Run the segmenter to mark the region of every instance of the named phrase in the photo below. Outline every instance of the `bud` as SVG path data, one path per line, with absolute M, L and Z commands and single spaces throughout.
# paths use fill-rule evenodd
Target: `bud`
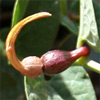
M 34 56 L 31 56 L 24 58 L 21 63 L 22 63 L 23 66 L 24 64 L 24 73 L 22 73 L 29 77 L 34 78 L 41 74 L 42 73 L 42 69 L 43 65 L 41 59 L 38 57 Z
M 53 50 L 48 52 L 44 54 L 41 58 L 43 65 L 43 70 L 45 74 L 55 74 L 63 71 L 67 68 L 77 59 L 82 56 L 87 56 L 89 53 L 89 49 L 88 48 L 84 46 L 85 47 L 82 47 L 72 51 L 67 51 L 57 50 Z

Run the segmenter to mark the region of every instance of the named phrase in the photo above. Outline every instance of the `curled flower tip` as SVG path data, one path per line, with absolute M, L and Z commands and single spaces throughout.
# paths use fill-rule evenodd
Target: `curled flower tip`
M 46 17 L 50 17 L 52 15 L 50 13 L 44 12 L 39 12 L 41 13 L 37 13 L 29 16 L 25 18 L 16 24 L 10 31 L 7 37 L 6 42 L 6 52 L 8 59 L 13 67 L 24 75 L 30 77 L 35 77 L 38 75 L 34 75 L 37 73 L 34 73 L 33 69 L 36 70 L 34 68 L 35 68 L 37 67 L 31 67 L 31 68 L 26 66 L 25 64 L 26 64 L 30 64 L 28 63 L 29 62 L 25 63 L 26 61 L 25 62 L 23 61 L 21 62 L 17 57 L 15 51 L 15 42 L 18 35 L 21 30 L 24 26 L 30 22 L 34 21 L 34 20 Z M 37 61 L 39 61 L 41 66 L 42 66 L 41 60 L 38 59 L 40 58 L 35 58 L 39 60 Z M 32 63 L 36 66 L 36 63 L 35 65 L 34 60 L 31 61 L 34 61 L 30 63 Z M 38 68 L 40 68 L 40 72 L 38 73 L 41 73 L 41 67 Z M 28 68 L 31 69 L 29 72 Z M 29 74 L 32 73 L 32 70 L 34 74 Z M 35 57 L 31 58 L 34 59 L 34 58 Z

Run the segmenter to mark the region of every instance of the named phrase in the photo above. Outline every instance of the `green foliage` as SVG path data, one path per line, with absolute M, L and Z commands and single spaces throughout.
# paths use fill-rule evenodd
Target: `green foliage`
M 100 9 L 100 4 L 95 1 L 92 3 L 94 4 L 94 8 L 96 20 L 98 28 L 99 38 L 100 36 L 100 11 L 99 13 Z
M 28 2 L 30 1 L 28 0 L 16 0 L 14 9 L 13 13 L 12 22 L 12 26 L 11 24 L 12 28 L 16 23 L 22 19 L 26 10 Z M 25 6 L 22 6 L 23 5 Z M 15 18 L 15 16 L 16 16 L 16 17 Z
M 93 48 L 97 51 L 100 52 L 100 42 L 98 33 L 97 28 L 97 26 L 94 13 L 93 5 L 91 0 L 83 0 L 85 1 L 81 0 L 80 1 L 80 26 L 78 39 L 77 43 L 77 47 L 78 47 L 82 46 L 84 41 L 85 41 Z
M 90 80 L 88 75 L 84 69 L 80 66 L 72 66 L 65 71 L 60 74 L 55 75 L 51 76 L 53 78 L 49 81 L 46 81 L 43 76 L 44 75 L 39 76 L 39 77 L 34 79 L 30 79 L 25 77 L 25 90 L 27 98 L 27 100 L 96 100 L 95 93 L 93 90 L 93 88 Z

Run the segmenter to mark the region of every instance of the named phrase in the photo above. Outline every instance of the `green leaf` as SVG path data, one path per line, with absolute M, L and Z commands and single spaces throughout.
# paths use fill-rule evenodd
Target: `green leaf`
M 99 38 L 100 36 L 100 5 L 97 1 L 93 1 L 95 14 L 97 24 L 98 28 Z
M 25 78 L 24 82 L 25 80 L 25 91 L 27 98 L 27 100 L 49 100 L 47 99 L 52 100 L 96 100 L 95 93 L 93 90 L 93 88 L 89 77 L 85 70 L 80 66 L 73 66 L 69 68 L 65 71 L 60 74 L 55 75 L 51 76 L 53 78 L 49 81 L 44 80 L 43 75 L 40 76 L 34 79 L 26 78 Z
M 50 12 L 52 15 L 52 17 L 48 18 L 40 19 L 30 23 L 23 28 L 18 37 L 16 43 L 16 49 L 17 55 L 20 55 L 18 56 L 23 57 L 31 55 L 35 55 L 39 56 L 46 52 L 47 51 L 51 49 L 49 48 L 51 48 L 54 41 L 56 37 L 59 26 L 59 20 L 60 22 L 59 17 L 60 17 L 59 6 L 59 1 L 57 0 L 48 0 L 50 1 L 44 0 L 38 0 L 40 1 L 32 0 L 25 1 L 28 2 L 26 7 L 25 9 L 21 8 L 23 5 L 23 3 L 19 3 L 22 1 L 20 0 L 15 1 L 17 2 L 15 7 L 14 9 L 18 9 L 16 8 L 20 6 L 20 12 L 18 12 L 17 10 L 14 11 L 13 22 L 12 22 L 13 24 L 15 19 L 18 23 L 19 19 L 21 19 L 32 14 L 42 11 Z M 16 14 L 19 13 L 20 18 L 17 18 Z M 22 13 L 23 12 L 25 13 L 21 16 L 21 14 L 20 13 Z M 24 9 L 26 11 L 23 11 Z
M 22 19 L 26 10 L 28 2 L 30 1 L 28 0 L 16 0 L 13 12 L 12 22 L 12 26 L 11 24 L 12 28 L 16 23 Z M 23 6 L 22 7 L 22 5 L 23 5 Z
M 97 1 L 93 1 L 94 8 L 96 20 L 98 29 L 99 36 L 100 38 L 100 5 Z M 91 48 L 90 49 L 91 51 L 89 52 L 91 52 L 89 56 L 89 58 L 99 63 L 100 63 L 100 53 L 96 52 Z M 88 70 L 91 71 L 93 70 Z
M 100 42 L 98 33 L 97 28 L 97 26 L 95 18 L 94 11 L 93 7 L 92 0 L 80 0 L 80 26 L 79 35 L 77 43 L 77 47 L 79 47 L 83 45 L 83 44 L 85 40 L 88 44 L 89 45 L 97 51 L 100 52 Z
M 26 77 L 24 78 L 25 84 L 25 89 L 27 100 L 63 100 L 51 86 L 47 84 L 47 83 L 44 79 L 42 74 L 40 77 L 39 75 L 39 77 L 35 79 L 31 79 Z

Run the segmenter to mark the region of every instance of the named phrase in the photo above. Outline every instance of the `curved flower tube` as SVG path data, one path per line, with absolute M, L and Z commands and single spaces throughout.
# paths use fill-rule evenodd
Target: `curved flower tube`
M 30 70 L 31 70 L 32 72 L 32 68 L 29 70 L 29 67 L 25 66 L 26 65 L 22 63 L 17 57 L 15 51 L 15 45 L 14 47 L 16 39 L 19 33 L 24 26 L 30 22 L 40 18 L 49 17 L 51 16 L 51 14 L 47 12 L 39 12 L 41 13 L 37 13 L 29 16 L 19 22 L 12 28 L 7 37 L 6 44 L 6 53 L 8 58 L 10 62 L 13 67 L 24 75 L 29 77 L 36 77 L 36 75 L 34 76 L 32 73 L 34 73 L 34 71 L 31 73 Z M 41 70 L 42 70 L 43 65 L 41 61 L 38 57 L 34 57 L 33 59 L 36 59 L 34 60 L 39 62 L 35 65 L 39 67 L 40 66 L 41 66 Z M 40 71 L 38 74 L 39 74 L 43 71 Z M 29 58 L 31 58 L 30 56 Z M 34 70 L 34 67 L 33 69 Z

